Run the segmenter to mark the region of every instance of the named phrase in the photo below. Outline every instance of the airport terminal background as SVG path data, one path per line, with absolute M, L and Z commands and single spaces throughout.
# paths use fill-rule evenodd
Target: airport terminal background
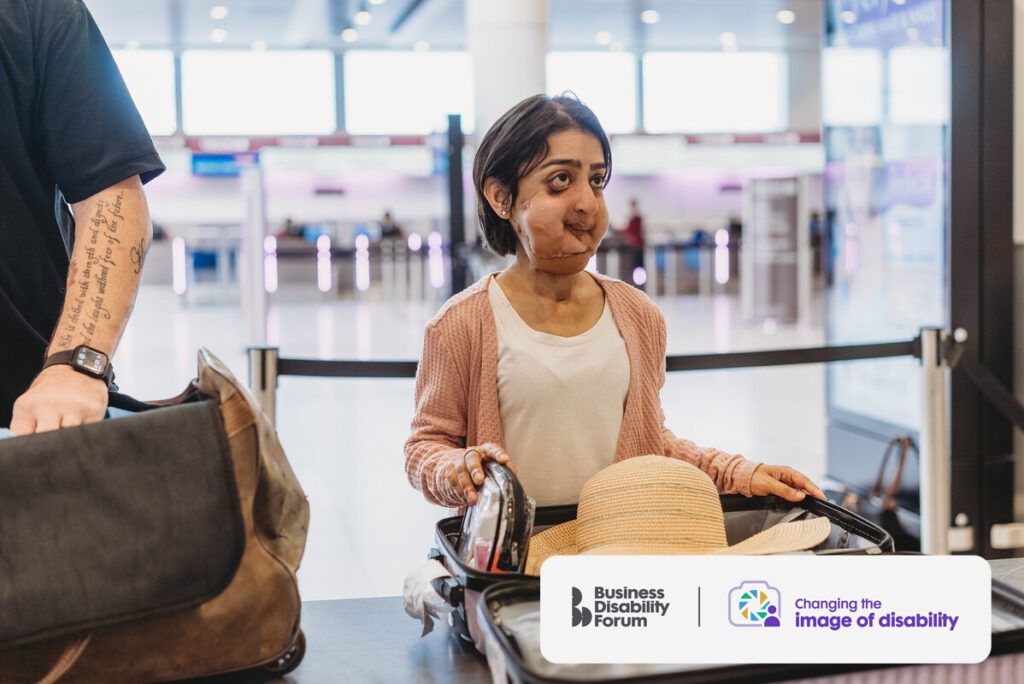
M 194 374 L 196 349 L 208 346 L 244 378 L 247 345 L 254 343 L 243 308 L 240 253 L 253 197 L 262 197 L 266 341 L 291 358 L 417 359 L 424 325 L 452 291 L 446 115 L 460 114 L 463 127 L 465 252 L 471 281 L 504 263 L 478 248 L 473 189 L 468 177 L 479 121 L 508 107 L 498 88 L 504 78 L 523 80 L 521 65 L 480 75 L 481 40 L 501 19 L 540 49 L 544 91 L 571 90 L 596 110 L 611 135 L 615 169 L 606 194 L 613 231 L 594 267 L 644 287 L 666 315 L 669 354 L 818 346 L 829 340 L 825 301 L 842 285 L 848 293 L 890 261 L 892 252 L 920 261 L 902 286 L 943 288 L 944 245 L 916 241 L 921 222 L 942 233 L 949 207 L 948 189 L 941 179 L 887 228 L 885 245 L 858 244 L 853 221 L 836 226 L 836 212 L 858 210 L 826 195 L 827 160 L 857 167 L 857 139 L 828 138 L 827 130 L 912 129 L 913 135 L 889 137 L 884 154 L 942 162 L 950 111 L 942 0 L 892 0 L 891 11 L 916 12 L 874 57 L 843 48 L 877 17 L 851 15 L 853 3 L 815 0 L 526 0 L 508 12 L 524 19 L 519 26 L 481 0 L 341 0 L 153 1 L 91 0 L 87 3 L 114 53 L 169 170 L 146 189 L 156 233 L 137 304 L 114 363 L 122 390 L 145 400 L 176 395 Z M 424 559 L 443 509 L 426 504 L 404 479 L 402 448 L 413 411 L 413 380 L 281 379 L 276 416 L 281 439 L 311 502 L 312 524 L 299 580 L 304 600 L 395 595 L 406 572 Z M 662 396 L 670 428 L 689 439 L 759 460 L 791 465 L 820 481 L 827 469 L 826 370 L 820 365 L 785 368 L 670 374 Z M 784 193 L 794 232 L 776 258 L 795 265 L 783 288 L 748 263 L 759 217 L 754 194 L 755 187 Z M 910 300 L 914 318 L 864 333 L 872 340 L 908 339 L 934 303 Z M 641 267 L 618 233 L 629 222 L 631 198 L 637 201 L 647 239 Z M 1015 330 L 1016 388 L 1024 387 L 1024 319 L 1017 304 Z M 1024 273 L 1024 221 L 1015 222 L 1017 283 Z M 792 179 L 792 187 L 771 190 L 770 179 Z

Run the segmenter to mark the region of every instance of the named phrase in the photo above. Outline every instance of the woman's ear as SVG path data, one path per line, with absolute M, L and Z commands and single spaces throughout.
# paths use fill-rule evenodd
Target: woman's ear
M 509 193 L 499 181 L 492 177 L 485 180 L 483 191 L 485 196 L 493 211 L 500 217 L 505 219 L 509 219 Z

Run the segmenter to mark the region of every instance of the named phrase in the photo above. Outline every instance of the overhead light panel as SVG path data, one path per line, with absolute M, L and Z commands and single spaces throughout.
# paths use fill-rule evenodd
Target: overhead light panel
M 211 19 L 216 20 L 222 20 L 226 18 L 229 14 L 229 7 L 222 5 L 216 5 L 211 8 L 209 14 Z
M 372 15 L 369 11 L 365 10 L 361 10 L 354 15 L 353 19 L 355 24 L 360 26 L 364 26 L 369 25 L 372 21 Z
M 660 12 L 653 10 L 646 10 L 641 13 L 640 17 L 642 22 L 646 24 L 655 24 L 659 22 L 661 18 Z
M 729 32 L 722 32 L 719 37 L 719 41 L 725 50 L 735 50 L 737 45 L 737 38 L 735 33 Z
M 606 45 L 610 44 L 612 40 L 612 36 L 610 32 L 606 31 L 600 31 L 595 34 L 595 39 L 598 43 L 602 45 Z
M 222 43 L 226 41 L 227 35 L 227 31 L 223 29 L 214 29 L 210 35 L 210 40 L 215 43 Z
M 358 38 L 358 31 L 353 28 L 345 28 L 341 33 L 341 38 L 343 42 L 350 43 L 355 42 Z
M 788 10 L 782 10 L 777 13 L 776 17 L 779 22 L 783 24 L 788 25 L 793 24 L 796 20 L 796 16 L 794 11 Z
M 846 10 L 840 13 L 841 20 L 845 23 L 850 24 L 854 23 L 856 20 L 856 13 L 850 10 Z
M 387 0 L 369 0 L 369 4 L 374 5 L 382 5 Z

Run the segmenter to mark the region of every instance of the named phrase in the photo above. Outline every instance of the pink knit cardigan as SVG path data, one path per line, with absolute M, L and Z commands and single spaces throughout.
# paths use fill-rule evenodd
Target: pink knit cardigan
M 497 390 L 498 345 L 495 323 L 487 292 L 492 273 L 450 299 L 425 328 L 424 347 L 417 373 L 415 395 L 416 411 L 405 447 L 405 469 L 411 484 L 433 503 L 457 508 L 467 504 L 460 490 L 451 486 L 446 476 L 447 465 L 462 456 L 466 447 L 488 443 L 504 446 Z M 739 492 L 750 497 L 750 482 L 758 463 L 710 448 L 700 448 L 692 442 L 675 436 L 665 425 L 659 392 L 665 381 L 666 327 L 662 313 L 644 293 L 621 281 L 597 275 L 629 357 L 630 376 L 615 457 L 616 461 L 640 455 L 659 454 L 686 460 L 708 473 L 721 493 Z

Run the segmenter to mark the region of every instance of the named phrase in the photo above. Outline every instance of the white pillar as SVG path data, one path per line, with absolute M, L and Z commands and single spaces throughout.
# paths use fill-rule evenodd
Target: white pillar
M 242 229 L 240 269 L 240 288 L 243 318 L 247 333 L 247 344 L 254 346 L 263 346 L 267 344 L 267 323 L 268 305 L 265 284 L 265 259 L 264 242 L 266 231 L 265 193 L 262 170 L 257 164 L 241 168 L 241 179 L 245 204 L 245 218 Z
M 478 140 L 502 114 L 522 99 L 545 91 L 545 58 L 547 50 L 548 0 L 517 0 L 513 2 L 498 0 L 465 0 L 467 43 L 473 65 L 473 76 L 476 136 Z

